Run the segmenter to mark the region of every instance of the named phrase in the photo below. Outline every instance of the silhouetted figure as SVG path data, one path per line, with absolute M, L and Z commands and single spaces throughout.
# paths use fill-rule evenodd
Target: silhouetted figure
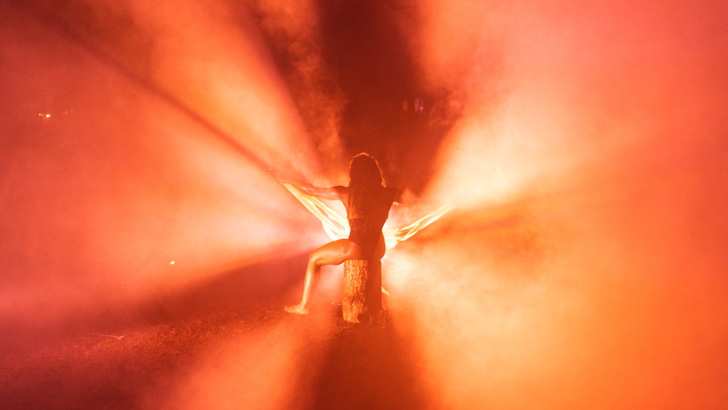
M 284 307 L 287 312 L 298 314 L 308 314 L 307 308 L 314 280 L 320 272 L 321 265 L 338 265 L 348 260 L 380 260 L 384 255 L 386 250 L 382 229 L 391 207 L 399 193 L 397 189 L 386 187 L 379 165 L 373 157 L 365 153 L 360 153 L 352 158 L 349 168 L 350 181 L 348 186 L 337 186 L 329 188 L 322 188 L 287 180 L 281 180 L 281 182 L 290 183 L 309 195 L 330 200 L 337 199 L 342 201 L 345 206 L 350 229 L 349 238 L 333 241 L 317 249 L 311 253 L 307 267 L 302 298 L 300 304 Z

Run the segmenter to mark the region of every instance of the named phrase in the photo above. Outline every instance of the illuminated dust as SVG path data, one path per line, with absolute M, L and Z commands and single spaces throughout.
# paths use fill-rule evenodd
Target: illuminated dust
M 236 409 L 686 409 L 723 408 L 728 401 L 728 166 L 728 7 L 723 2 L 560 0 L 544 2 L 397 0 L 392 2 L 287 0 L 127 0 L 8 0 L 0 3 L 0 405 L 10 409 Z M 404 189 L 384 228 L 390 246 L 382 261 L 385 319 L 375 324 L 353 325 L 342 320 L 342 267 L 324 267 L 307 316 L 290 315 L 282 309 L 300 298 L 309 252 L 348 232 L 342 203 L 317 201 L 279 183 L 279 176 L 328 187 L 348 184 L 347 161 L 360 151 L 370 153 L 381 166 L 387 186 Z

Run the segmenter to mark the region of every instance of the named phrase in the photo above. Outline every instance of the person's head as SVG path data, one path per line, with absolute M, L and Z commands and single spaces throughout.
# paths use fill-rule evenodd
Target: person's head
M 350 184 L 353 185 L 365 186 L 378 185 L 384 186 L 385 182 L 380 168 L 377 161 L 373 157 L 366 153 L 361 153 L 354 156 L 351 161 L 349 168 Z

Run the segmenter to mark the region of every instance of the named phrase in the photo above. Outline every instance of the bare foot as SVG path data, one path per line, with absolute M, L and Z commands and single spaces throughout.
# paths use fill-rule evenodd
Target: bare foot
M 284 309 L 288 312 L 294 314 L 305 315 L 309 313 L 307 308 L 304 306 L 300 304 L 292 306 L 285 306 Z

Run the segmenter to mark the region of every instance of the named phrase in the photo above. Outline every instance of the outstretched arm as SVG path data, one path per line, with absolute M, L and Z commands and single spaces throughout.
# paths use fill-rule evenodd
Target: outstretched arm
M 332 200 L 341 199 L 341 187 L 332 187 L 328 188 L 322 187 L 318 187 L 302 182 L 285 178 L 278 175 L 278 180 L 282 183 L 286 183 L 292 185 L 301 191 L 309 195 L 323 199 Z

